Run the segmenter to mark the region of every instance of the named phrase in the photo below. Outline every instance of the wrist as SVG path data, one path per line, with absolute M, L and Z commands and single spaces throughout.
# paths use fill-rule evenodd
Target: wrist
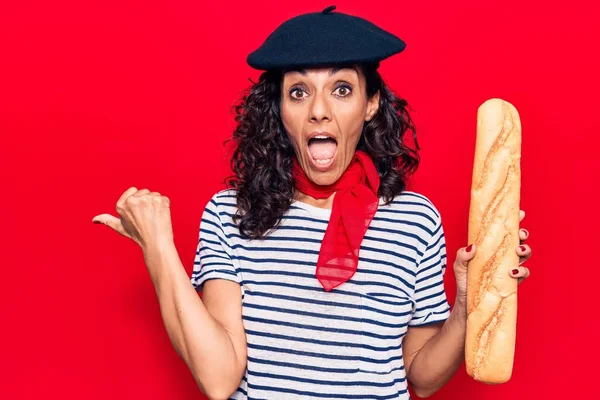
M 160 240 L 155 240 L 144 244 L 140 246 L 142 250 L 145 259 L 159 257 L 163 257 L 168 254 L 176 250 L 173 240 L 162 239 Z
M 453 312 L 459 317 L 462 319 L 466 320 L 467 316 L 467 302 L 466 295 L 463 295 L 459 293 L 457 293 L 454 304 L 453 308 Z
M 142 247 L 143 257 L 147 268 L 153 282 L 156 284 L 163 273 L 171 266 L 173 266 L 178 258 L 178 254 L 175 246 L 173 242 L 164 240 L 166 241 L 159 241 L 146 245 Z

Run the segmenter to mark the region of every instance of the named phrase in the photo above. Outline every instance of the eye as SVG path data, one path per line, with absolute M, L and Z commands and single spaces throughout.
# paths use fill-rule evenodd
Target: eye
M 304 98 L 306 93 L 302 88 L 296 87 L 294 87 L 290 89 L 289 92 L 290 97 L 294 100 L 300 100 Z
M 352 91 L 352 87 L 350 85 L 346 84 L 342 84 L 335 89 L 334 93 L 339 97 L 346 97 L 350 95 Z

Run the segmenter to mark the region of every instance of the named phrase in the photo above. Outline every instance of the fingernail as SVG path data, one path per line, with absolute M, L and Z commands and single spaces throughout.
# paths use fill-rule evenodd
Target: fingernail
M 93 223 L 96 224 L 100 224 L 101 222 L 97 220 L 94 220 Z
M 466 248 L 466 252 L 470 252 L 472 248 L 473 245 L 471 244 Z
M 526 237 L 530 236 L 529 235 L 529 232 L 525 229 L 523 227 L 522 231 L 525 233 Z
M 514 275 L 517 275 L 519 271 L 518 269 L 514 269 L 510 272 Z
M 519 246 L 520 250 L 523 252 L 527 251 L 526 250 L 526 247 L 524 246 Z

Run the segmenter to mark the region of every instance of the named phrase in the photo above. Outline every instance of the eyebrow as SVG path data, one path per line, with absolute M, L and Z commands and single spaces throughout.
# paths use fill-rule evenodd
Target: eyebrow
M 329 72 L 330 76 L 338 72 L 343 69 L 349 69 L 353 70 L 358 73 L 358 72 L 354 66 L 337 66 L 339 67 L 332 68 Z M 306 70 L 304 69 L 292 69 L 288 71 L 291 72 L 298 72 L 304 76 L 306 75 Z

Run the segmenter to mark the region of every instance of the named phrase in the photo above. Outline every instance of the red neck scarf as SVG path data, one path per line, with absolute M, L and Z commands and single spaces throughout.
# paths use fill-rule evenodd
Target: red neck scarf
M 341 177 L 336 183 L 326 186 L 317 185 L 310 180 L 299 165 L 295 157 L 293 161 L 292 174 L 295 180 L 295 186 L 298 191 L 317 199 L 327 198 L 335 192 L 331 216 L 322 243 L 317 263 L 316 276 L 319 281 L 326 291 L 330 291 L 352 277 L 357 269 L 359 249 L 367 229 L 378 207 L 379 200 L 377 195 L 380 181 L 378 173 L 371 158 L 363 151 L 358 150 L 349 166 Z

